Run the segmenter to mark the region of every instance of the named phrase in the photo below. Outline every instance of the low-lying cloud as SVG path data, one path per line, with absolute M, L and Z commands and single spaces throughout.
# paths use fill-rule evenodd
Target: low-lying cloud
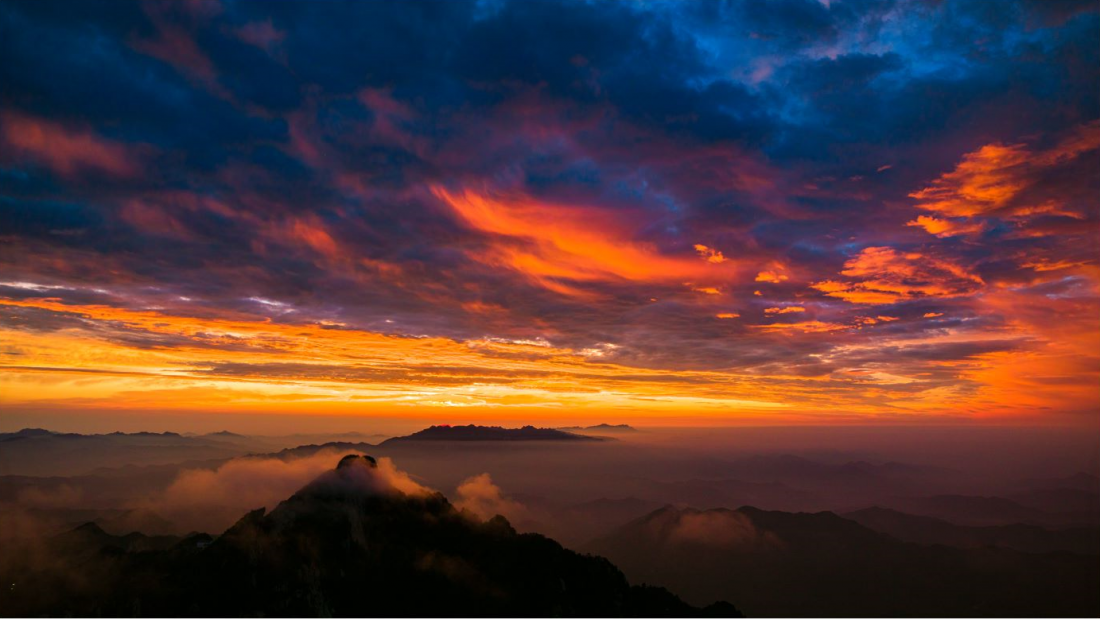
M 672 542 L 679 544 L 697 544 L 711 546 L 735 547 L 776 546 L 781 542 L 772 532 L 758 530 L 750 518 L 741 513 L 734 511 L 715 510 L 703 512 L 689 512 L 682 515 L 667 538 Z
M 488 472 L 464 480 L 456 489 L 456 499 L 454 503 L 457 508 L 465 510 L 483 519 L 487 520 L 499 514 L 503 516 L 511 522 L 527 520 L 530 515 L 526 507 L 520 503 L 505 496 L 501 489 L 494 484 Z
M 324 473 L 333 470 L 340 458 L 352 452 L 335 450 L 295 459 L 263 458 L 245 458 L 233 460 L 214 470 L 184 470 L 162 494 L 151 501 L 148 507 L 185 529 L 221 532 L 247 511 L 262 507 L 270 509 Z M 369 477 L 357 474 L 358 487 L 379 492 L 396 491 L 406 494 L 424 494 L 432 491 L 416 482 L 406 473 L 399 470 L 390 458 L 379 458 L 376 467 L 365 472 Z

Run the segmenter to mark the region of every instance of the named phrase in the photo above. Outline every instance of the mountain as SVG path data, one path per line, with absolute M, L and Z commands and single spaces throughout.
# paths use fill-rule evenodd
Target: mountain
M 108 533 L 96 523 L 85 523 L 70 531 L 55 536 L 50 542 L 53 550 L 68 555 L 84 553 L 91 555 L 107 551 L 135 553 L 162 550 L 175 546 L 182 539 L 176 536 L 164 535 L 150 536 L 135 531 L 124 535 L 113 535 Z
M 699 508 L 713 506 L 734 507 L 749 504 L 777 510 L 796 510 L 806 505 L 820 505 L 823 499 L 819 496 L 776 482 L 750 482 L 733 479 L 702 479 L 692 478 L 678 481 L 647 481 L 637 484 L 636 490 L 652 500 Z
M 733 599 L 748 616 L 1095 616 L 1100 615 L 1100 564 L 1095 557 L 1065 553 L 1029 554 L 1001 548 L 964 549 L 906 543 L 829 512 L 797 513 L 766 511 L 748 507 L 704 511 L 666 507 L 628 524 L 583 549 L 607 557 L 622 568 L 631 581 L 664 586 L 690 603 L 711 599 Z
M 814 508 L 827 508 L 848 511 L 886 502 L 899 497 L 922 496 L 936 492 L 954 491 L 964 476 L 948 469 L 895 462 L 874 463 L 860 460 L 846 461 L 823 461 L 790 454 L 767 454 L 715 460 L 705 467 L 701 466 L 691 475 L 692 488 L 673 489 L 664 502 L 685 503 L 701 508 L 752 505 L 783 510 Z M 629 491 L 643 497 L 644 490 L 633 488 Z M 697 458 L 696 463 L 702 465 L 705 461 Z
M 158 493 L 168 486 L 185 470 L 212 470 L 227 462 L 228 458 L 210 460 L 184 461 L 174 464 L 130 465 L 114 468 L 94 468 L 87 474 L 68 476 L 0 475 L 0 509 L 7 509 L 20 504 L 23 497 L 59 497 L 72 499 L 65 501 L 46 501 L 42 506 L 70 507 L 77 506 L 86 508 L 111 509 L 132 503 L 134 499 Z M 32 505 L 41 504 L 31 500 Z
M 775 455 L 759 455 L 709 462 L 703 459 L 694 460 L 694 469 L 684 469 L 678 478 L 668 480 L 654 475 L 650 479 L 633 481 L 619 489 L 646 499 L 701 508 L 753 505 L 766 509 L 797 511 L 809 508 L 840 508 L 846 511 L 897 498 L 899 494 L 919 496 L 926 487 L 940 487 L 940 480 L 951 475 L 947 469 L 892 462 L 878 463 L 855 461 L 836 463 L 822 462 L 794 455 L 779 454 Z
M 602 498 L 569 506 L 555 515 L 559 518 L 574 523 L 575 528 L 588 533 L 586 541 L 599 534 L 612 530 L 616 526 L 635 519 L 660 507 L 658 504 L 631 496 L 619 499 Z
M 801 484 L 812 484 L 817 488 L 823 486 L 857 488 L 872 488 L 882 485 L 914 485 L 926 479 L 958 474 L 948 469 L 894 462 L 877 464 L 861 461 L 853 461 L 840 464 L 825 463 L 793 455 L 759 455 L 734 460 L 726 466 L 725 473 L 738 479 Z
M 1026 480 L 1004 494 L 1007 498 L 1023 505 L 1055 514 L 1051 519 L 1057 524 L 1069 525 L 1078 524 L 1092 524 L 1100 522 L 1100 479 L 1095 475 L 1083 472 L 1079 472 L 1068 477 Z
M 219 437 L 190 437 L 171 432 L 157 433 L 150 432 L 97 434 L 58 433 L 39 429 L 25 429 L 17 432 L 0 434 L 0 472 L 6 475 L 45 476 L 65 476 L 85 474 L 99 468 L 139 464 L 169 464 L 187 461 L 231 458 L 248 453 L 251 448 L 237 440 L 229 441 Z
M 225 430 L 198 435 L 202 438 L 228 440 L 245 440 L 249 438 L 247 436 Z
M 34 437 L 59 436 L 81 436 L 77 434 L 62 434 L 39 428 L 25 428 L 16 432 L 10 433 L 0 433 L 0 442 L 5 442 Z
M 274 453 L 252 454 L 244 457 L 252 459 L 272 458 L 287 459 L 310 456 L 326 451 L 343 451 L 366 450 L 377 446 L 369 443 L 359 442 L 355 443 L 345 442 L 328 442 L 321 444 L 316 444 L 302 445 L 286 448 Z
M 1023 505 L 1013 500 L 994 496 L 936 495 L 927 497 L 914 497 L 895 501 L 891 506 L 903 512 L 932 517 L 963 525 L 980 526 L 1002 525 L 1017 523 L 1035 523 L 1047 521 L 1052 517 L 1042 510 Z
M 393 436 L 388 434 L 360 432 L 358 431 L 346 431 L 348 432 L 315 433 L 309 434 L 299 433 L 282 436 L 268 437 L 272 440 L 279 440 L 288 441 L 296 445 L 300 444 L 318 442 L 379 442 L 379 440 Z
M 12 552 L 0 560 L 0 607 L 5 615 L 294 616 L 740 616 L 732 605 L 720 602 L 703 609 L 690 606 L 662 588 L 630 585 L 620 571 L 606 559 L 578 554 L 539 534 L 518 534 L 502 516 L 483 522 L 454 508 L 443 495 L 424 490 L 365 456 L 351 455 L 267 513 L 262 508 L 247 514 L 215 540 L 200 535 L 167 541 L 111 536 L 95 525 L 85 525 L 50 541 L 55 555 L 47 562 L 32 553 Z
M 634 433 L 639 431 L 637 429 L 627 424 L 618 424 L 614 425 L 605 423 L 585 427 L 579 426 L 563 427 L 557 429 L 568 432 L 582 432 L 605 433 Z
M 524 506 L 529 517 L 527 521 L 514 521 L 517 528 L 544 533 L 570 548 L 577 548 L 597 537 L 604 535 L 625 523 L 651 512 L 664 504 L 631 496 L 623 498 L 603 498 L 576 503 L 555 501 L 546 497 L 516 493 L 508 496 Z
M 555 429 L 526 426 L 517 429 L 492 426 L 480 426 L 474 425 L 460 426 L 440 425 L 430 427 L 407 436 L 390 438 L 381 444 L 385 446 L 408 442 L 433 441 L 599 441 L 608 439 L 570 433 Z
M 1038 489 L 1009 495 L 1007 498 L 1028 507 L 1036 508 L 1045 511 L 1066 514 L 1081 514 L 1084 520 L 1090 522 L 1100 521 L 1100 493 L 1072 488 L 1051 488 L 1047 489 Z
M 1053 478 L 1028 479 L 1018 483 L 1020 487 L 1031 490 L 1057 488 L 1066 488 L 1084 491 L 1092 493 L 1100 493 L 1100 476 L 1085 472 L 1078 472 L 1067 477 Z
M 935 518 L 912 515 L 886 508 L 874 507 L 842 515 L 875 531 L 887 534 L 903 541 L 925 544 L 937 544 L 965 548 L 995 546 L 1033 553 L 1060 552 L 1100 555 L 1100 527 L 1080 527 L 1052 530 L 1033 525 L 1021 524 L 976 527 L 958 525 Z

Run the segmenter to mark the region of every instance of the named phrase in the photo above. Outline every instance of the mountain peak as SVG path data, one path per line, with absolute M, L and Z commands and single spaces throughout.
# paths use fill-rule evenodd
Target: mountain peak
M 609 440 L 604 438 L 575 434 L 552 428 L 538 428 L 530 425 L 519 428 L 506 428 L 498 426 L 480 426 L 471 424 L 465 426 L 435 425 L 407 436 L 397 437 L 387 440 L 382 444 L 389 444 L 418 441 L 584 441 L 594 441 Z
M 369 468 L 377 468 L 377 462 L 373 457 L 359 454 L 349 454 L 340 459 L 336 467 L 337 470 L 355 466 L 366 466 Z
M 740 615 L 728 603 L 704 609 L 692 607 L 662 588 L 631 586 L 621 572 L 605 559 L 577 554 L 538 534 L 518 534 L 502 515 L 483 521 L 455 508 L 441 493 L 399 491 L 404 474 L 385 459 L 378 461 L 365 454 L 350 454 L 270 512 L 252 511 L 206 548 L 199 548 L 185 563 L 170 561 L 160 564 L 167 571 L 161 581 L 172 581 L 188 592 L 188 603 L 193 615 L 216 609 L 224 615 L 471 616 L 662 616 Z M 148 594 L 141 599 L 154 614 L 177 603 L 174 598 Z M 133 569 L 145 569 L 135 560 Z
M 14 433 L 14 435 L 23 436 L 40 436 L 51 435 L 55 434 L 55 432 L 41 428 L 24 428 Z

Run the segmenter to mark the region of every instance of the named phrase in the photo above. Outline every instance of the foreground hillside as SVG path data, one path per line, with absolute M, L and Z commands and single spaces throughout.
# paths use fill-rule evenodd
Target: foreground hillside
M 4 615 L 151 616 L 570 616 L 739 616 L 730 604 L 714 604 L 702 610 L 688 605 L 664 589 L 632 586 L 615 566 L 603 558 L 579 555 L 542 536 L 518 533 L 500 516 L 485 523 L 455 509 L 442 495 L 425 490 L 392 468 L 382 468 L 370 457 L 346 456 L 335 469 L 325 473 L 271 511 L 252 511 L 215 540 L 201 534 L 184 538 L 109 535 L 93 524 L 50 539 L 43 547 L 10 549 L 2 561 L 3 582 L 12 584 L 0 590 L 0 610 Z

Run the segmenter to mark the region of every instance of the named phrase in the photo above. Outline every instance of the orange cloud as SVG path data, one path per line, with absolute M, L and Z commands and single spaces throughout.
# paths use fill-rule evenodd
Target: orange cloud
M 841 282 L 829 280 L 813 284 L 812 287 L 830 296 L 840 298 L 851 303 L 868 304 L 888 304 L 917 298 L 962 296 L 972 294 L 981 288 L 984 284 L 980 277 L 953 263 L 915 252 L 903 253 L 888 247 L 867 247 L 857 256 L 847 261 L 841 274 L 860 281 Z
M 954 217 L 968 217 L 986 213 L 1001 208 L 1024 187 L 1014 170 L 1025 163 L 1030 156 L 1023 144 L 1005 146 L 991 143 L 965 155 L 954 171 L 944 174 L 929 186 L 909 195 L 920 201 L 917 207 Z
M 758 282 L 779 283 L 789 279 L 787 275 L 775 272 L 776 271 L 760 271 L 754 280 Z
M 468 225 L 493 237 L 488 254 L 476 257 L 486 262 L 506 265 L 525 274 L 533 281 L 549 289 L 566 294 L 580 294 L 572 284 L 580 282 L 717 280 L 731 277 L 730 260 L 700 262 L 694 258 L 664 255 L 653 245 L 633 241 L 629 224 L 617 214 L 596 208 L 549 203 L 521 195 L 500 197 L 467 189 L 455 192 L 433 185 L 432 193 L 446 204 Z
M 1055 261 L 1047 260 L 1034 260 L 1021 264 L 1021 267 L 1030 268 L 1037 272 L 1046 272 L 1077 268 L 1088 265 L 1093 263 L 1087 261 L 1082 261 L 1060 260 Z
M 1019 350 L 994 353 L 983 356 L 980 363 L 964 369 L 964 377 L 981 386 L 976 405 L 993 413 L 1033 414 L 1037 410 L 1070 410 L 1082 412 L 1094 421 L 1100 382 L 1100 316 L 1096 311 L 1100 290 L 1095 282 L 1086 288 L 1054 299 L 1044 294 L 1027 294 L 1027 289 L 997 288 L 984 295 L 982 301 L 986 311 L 1006 318 L 1008 328 L 1042 344 Z
M 263 317 L 239 315 L 230 318 L 190 317 L 159 311 L 139 311 L 101 305 L 67 305 L 55 299 L 0 299 L 0 310 L 33 309 L 70 317 L 80 327 L 42 334 L 0 326 L 5 346 L 28 353 L 4 359 L 0 366 L 0 407 L 76 409 L 246 411 L 333 413 L 370 411 L 405 416 L 434 407 L 449 408 L 474 407 L 492 416 L 521 417 L 533 411 L 555 410 L 563 406 L 578 416 L 593 410 L 676 411 L 690 410 L 699 415 L 786 406 L 771 400 L 759 378 L 739 378 L 715 372 L 679 372 L 617 365 L 613 359 L 617 346 L 606 342 L 584 349 L 557 348 L 544 340 L 497 340 L 459 341 L 435 337 L 400 337 L 315 323 L 279 323 Z M 670 397 L 668 380 L 677 386 Z
M 989 415 L 1032 410 L 1044 402 L 1080 408 L 1094 403 L 1098 347 L 1094 295 L 1052 300 L 1044 295 L 1023 295 L 1006 288 L 988 292 L 995 302 L 987 311 L 1015 316 L 1011 328 L 1018 334 L 1046 342 L 1032 349 L 926 361 L 900 354 L 883 357 L 874 374 L 843 365 L 843 350 L 863 349 L 872 352 L 885 344 L 851 338 L 859 322 L 808 321 L 750 326 L 750 333 L 785 338 L 811 337 L 839 343 L 836 370 L 827 376 L 785 373 L 781 368 L 707 371 L 646 368 L 617 363 L 619 347 L 606 342 L 572 350 L 539 339 L 458 341 L 440 337 L 395 337 L 345 326 L 308 322 L 282 323 L 257 314 L 227 313 L 218 318 L 96 305 L 70 305 L 55 299 L 0 299 L 0 311 L 48 312 L 51 323 L 62 319 L 74 326 L 54 331 L 26 330 L 17 323 L 0 325 L 0 335 L 11 354 L 0 360 L 0 409 L 30 411 L 178 411 L 417 416 L 446 415 L 444 408 L 459 411 L 453 418 L 511 420 L 583 418 L 597 413 L 635 420 L 667 418 L 720 421 L 828 419 L 842 409 L 850 420 L 889 411 L 926 414 L 979 410 Z M 930 346 L 935 341 L 886 340 L 886 345 Z M 951 380 L 926 383 L 928 371 L 951 373 Z M 938 343 L 957 343 L 958 335 L 946 334 Z
M 762 325 L 756 325 L 754 328 L 766 331 L 782 332 L 789 335 L 796 332 L 803 333 L 824 333 L 842 330 L 849 328 L 848 324 L 832 323 L 814 320 L 791 323 L 778 323 Z
M 713 249 L 701 244 L 694 245 L 695 250 L 709 262 L 719 264 L 727 261 L 727 259 L 720 251 Z
M 857 319 L 858 324 L 863 325 L 873 325 L 882 322 L 892 322 L 898 320 L 898 317 L 884 316 L 880 315 L 875 317 L 861 317 Z
M 1100 148 L 1100 121 L 1077 127 L 1071 135 L 1049 149 L 1033 151 L 1024 144 L 989 144 L 965 155 L 953 171 L 944 174 L 926 187 L 909 195 L 916 200 L 918 208 L 949 217 L 966 218 L 985 216 L 1020 218 L 1042 213 L 1078 215 L 1070 205 L 1050 199 L 1047 192 L 1029 193 L 1047 171 Z M 954 224 L 935 218 L 919 219 L 909 224 L 925 227 L 930 233 L 945 236 L 962 233 L 967 224 Z
M 787 267 L 779 262 L 772 262 L 768 269 L 760 271 L 755 278 L 755 282 L 780 283 L 786 281 L 790 278 L 786 273 Z
M 739 318 L 741 314 L 737 313 L 728 312 L 726 313 L 720 313 L 715 315 L 716 318 L 723 319 L 730 319 Z
M 921 215 L 914 220 L 907 223 L 908 226 L 919 227 L 923 228 L 928 233 L 942 238 L 947 237 L 978 233 L 984 230 L 986 226 L 982 223 L 972 223 L 950 219 L 942 219 L 931 216 Z
M 804 307 L 798 306 L 792 306 L 788 307 L 771 307 L 765 309 L 765 314 L 771 315 L 778 314 L 800 313 L 806 311 Z

